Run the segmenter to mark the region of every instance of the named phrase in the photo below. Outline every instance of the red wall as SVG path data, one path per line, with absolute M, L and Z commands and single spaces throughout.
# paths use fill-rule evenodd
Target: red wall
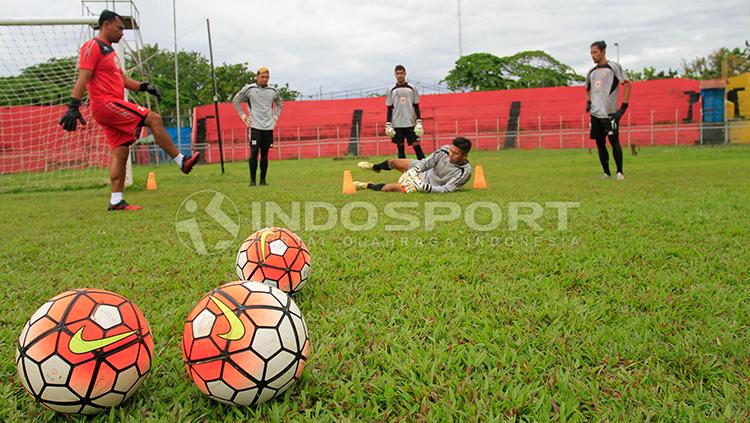
M 467 93 L 427 95 L 421 96 L 421 109 L 426 132 L 422 142 L 426 153 L 460 134 L 472 139 L 478 149 L 495 149 L 505 141 L 511 102 L 521 102 L 520 131 L 516 143 L 521 148 L 571 148 L 590 147 L 594 145 L 586 135 L 589 120 L 585 115 L 585 93 L 582 86 Z M 87 108 L 81 109 L 89 124 L 71 134 L 59 128 L 58 121 L 66 106 L 19 106 L 0 108 L 0 174 L 76 167 L 107 166 L 109 150 L 100 128 L 93 120 Z M 348 150 L 353 110 L 363 109 L 360 148 L 360 154 L 368 155 L 392 153 L 395 149 L 383 133 L 386 111 L 384 97 L 358 99 L 286 102 L 275 135 L 277 139 L 271 157 L 277 159 L 344 155 Z M 697 123 L 688 128 L 683 121 L 688 115 L 688 91 L 700 92 L 697 80 L 673 79 L 634 83 L 630 108 L 621 123 L 621 140 L 642 145 L 647 144 L 692 144 L 699 138 Z M 243 160 L 247 157 L 246 128 L 237 115 L 231 103 L 222 103 L 220 109 L 226 160 Z M 213 119 L 208 119 L 206 136 L 209 147 L 204 157 L 213 163 L 219 160 L 216 129 Z M 195 121 L 215 112 L 212 104 L 195 108 Z M 693 104 L 693 121 L 698 122 L 700 115 L 700 103 Z M 655 134 L 651 130 L 652 118 L 656 128 Z
M 498 141 L 491 142 L 485 141 L 481 149 L 494 149 L 505 138 L 511 102 L 521 102 L 519 143 L 521 148 L 560 148 L 562 139 L 563 147 L 580 147 L 593 145 L 581 132 L 588 130 L 588 118 L 585 113 L 585 92 L 583 86 L 426 95 L 421 97 L 421 110 L 426 132 L 423 143 L 428 151 L 432 149 L 431 138 L 441 144 L 458 134 L 474 139 L 477 133 L 500 133 Z M 277 147 L 281 146 L 281 152 L 272 153 L 271 157 L 318 157 L 318 138 L 328 140 L 321 145 L 321 156 L 337 155 L 335 140 L 340 139 L 339 152 L 345 155 L 351 129 L 352 114 L 355 109 L 363 110 L 361 133 L 363 154 L 375 154 L 374 139 L 378 138 L 382 152 L 394 149 L 382 134 L 386 113 L 384 97 L 360 99 L 286 102 L 275 133 Z M 641 144 L 650 144 L 652 119 L 658 129 L 654 144 L 674 144 L 675 116 L 682 127 L 679 131 L 678 143 L 691 145 L 699 136 L 698 131 L 686 129 L 682 121 L 688 117 L 690 91 L 699 92 L 698 81 L 683 79 L 672 79 L 633 83 L 630 108 L 621 122 L 621 139 Z M 221 127 L 226 144 L 246 141 L 246 129 L 230 102 L 220 105 Z M 216 128 L 212 118 L 207 121 L 206 139 L 210 144 L 217 141 Z M 208 105 L 195 108 L 196 119 L 214 114 L 214 106 Z M 700 116 L 700 103 L 692 105 L 693 121 L 697 123 Z M 235 148 L 236 159 L 246 158 L 244 149 Z M 218 160 L 218 150 L 211 153 L 212 161 Z M 305 144 L 297 149 L 298 138 Z
M 84 126 L 79 125 L 78 130 L 72 133 L 65 132 L 58 123 L 68 106 L 14 106 L 12 107 L 0 107 L 0 174 L 23 172 L 48 171 L 59 169 L 82 168 L 93 166 L 106 166 L 108 162 L 109 149 L 98 124 L 94 122 L 87 107 L 80 109 L 88 124 Z

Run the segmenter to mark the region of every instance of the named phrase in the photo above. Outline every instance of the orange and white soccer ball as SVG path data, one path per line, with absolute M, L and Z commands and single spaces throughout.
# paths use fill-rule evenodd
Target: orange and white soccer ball
M 239 249 L 236 260 L 236 271 L 239 279 L 261 282 L 279 289 L 287 293 L 293 294 L 300 291 L 306 285 L 311 269 L 311 258 L 308 248 L 298 235 L 287 229 L 274 227 L 259 230 L 246 239 Z
M 22 385 L 35 399 L 48 408 L 61 413 L 94 414 L 118 405 L 134 393 L 150 369 L 154 349 L 151 331 L 140 310 L 127 298 L 111 292 L 95 289 L 79 289 L 62 293 L 42 305 L 31 317 L 22 330 L 16 346 L 16 365 Z
M 190 313 L 185 323 L 182 344 L 183 357 L 189 375 L 201 392 L 222 403 L 241 405 L 259 404 L 277 396 L 294 384 L 301 376 L 308 359 L 310 346 L 306 324 L 299 309 L 290 296 L 280 290 L 258 282 L 236 281 L 222 286 L 212 291 L 201 299 Z

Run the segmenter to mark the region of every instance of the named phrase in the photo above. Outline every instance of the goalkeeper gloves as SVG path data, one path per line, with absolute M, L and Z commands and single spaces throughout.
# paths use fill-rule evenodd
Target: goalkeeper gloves
M 414 130 L 416 136 L 419 137 L 423 136 L 424 134 L 424 130 L 421 119 L 418 119 L 417 118 L 416 123 Z
M 161 99 L 160 94 L 160 90 L 155 86 L 149 83 L 144 82 L 143 84 L 142 82 L 139 88 L 139 92 L 146 92 L 154 96 L 159 100 Z
M 623 101 L 620 108 L 616 111 L 614 115 L 614 119 L 619 123 L 620 120 L 626 111 L 629 105 L 628 103 L 624 102 Z
M 392 126 L 391 122 L 386 122 L 385 127 L 385 133 L 388 137 L 392 138 L 396 135 L 396 131 L 395 130 Z
M 415 187 L 418 192 L 426 192 L 428 193 L 432 191 L 432 186 L 428 183 L 424 182 L 421 178 L 418 178 L 413 181 Z
M 68 107 L 68 109 L 59 122 L 63 129 L 67 131 L 75 131 L 78 120 L 83 125 L 87 124 L 86 123 L 79 110 L 81 104 L 81 100 L 73 98 L 71 98 Z
M 408 181 L 404 181 L 401 185 L 401 188 L 402 192 L 406 193 L 410 193 L 417 192 L 417 189 L 415 184 L 413 180 L 406 180 Z
M 417 165 L 406 171 L 405 174 L 405 175 L 410 178 L 414 178 L 418 176 L 421 172 L 421 168 Z

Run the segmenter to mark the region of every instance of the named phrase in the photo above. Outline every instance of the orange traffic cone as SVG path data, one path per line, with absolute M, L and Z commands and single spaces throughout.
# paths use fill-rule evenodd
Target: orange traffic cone
M 477 165 L 476 169 L 476 173 L 474 178 L 473 187 L 475 189 L 487 189 L 487 185 L 484 174 L 483 169 L 481 165 Z
M 345 170 L 343 175 L 343 179 L 342 194 L 352 194 L 356 193 L 356 189 L 354 185 L 352 175 L 349 170 Z
M 157 190 L 157 184 L 154 172 L 149 172 L 149 173 L 146 186 L 147 190 Z

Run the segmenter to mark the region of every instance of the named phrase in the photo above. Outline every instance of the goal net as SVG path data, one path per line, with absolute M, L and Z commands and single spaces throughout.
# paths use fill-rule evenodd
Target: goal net
M 58 123 L 66 110 L 72 88 L 77 78 L 77 65 L 80 46 L 94 35 L 92 24 L 96 22 L 95 18 L 49 20 L 0 21 L 0 192 L 34 189 L 60 189 L 104 185 L 109 181 L 106 167 L 109 161 L 109 150 L 101 128 L 93 119 L 85 97 L 81 110 L 87 125 L 79 126 L 75 132 L 65 132 Z

